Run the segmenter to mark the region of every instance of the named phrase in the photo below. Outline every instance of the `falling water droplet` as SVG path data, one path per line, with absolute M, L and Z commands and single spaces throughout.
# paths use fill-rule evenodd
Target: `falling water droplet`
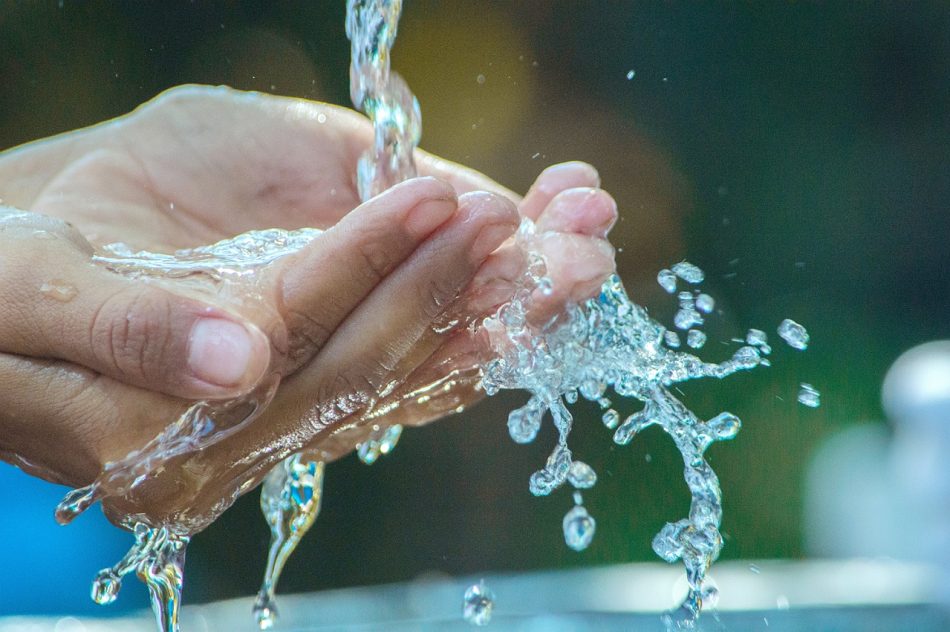
M 473 625 L 478 626 L 485 626 L 490 622 L 494 605 L 495 596 L 483 580 L 476 584 L 471 586 L 464 592 L 462 612 L 464 620 Z
M 667 346 L 671 348 L 680 348 L 681 342 L 678 334 L 671 330 L 667 330 L 664 334 L 664 341 Z
M 805 327 L 790 319 L 784 319 L 778 328 L 778 334 L 790 347 L 800 350 L 805 350 L 809 342 L 809 336 Z
M 676 276 L 670 269 L 661 269 L 657 275 L 657 282 L 667 293 L 671 294 L 675 293 L 677 284 Z
M 110 569 L 102 569 L 94 580 L 92 590 L 92 598 L 94 602 L 101 605 L 105 605 L 114 602 L 121 588 L 121 578 Z
M 524 444 L 532 442 L 535 438 L 540 428 L 542 419 L 541 410 L 530 405 L 526 405 L 510 412 L 508 418 L 508 425 L 509 433 L 513 441 L 520 444 Z
M 704 279 L 704 272 L 697 266 L 686 261 L 682 261 L 672 266 L 672 272 L 678 277 L 691 284 L 696 284 L 701 283 Z
M 810 384 L 806 383 L 802 383 L 796 400 L 803 405 L 813 408 L 818 408 L 820 405 L 820 392 Z
M 593 487 L 596 483 L 597 479 L 596 473 L 591 466 L 581 461 L 574 461 L 571 466 L 569 471 L 568 478 L 569 482 L 576 488 L 581 489 L 585 489 Z
M 691 347 L 696 349 L 700 348 L 705 344 L 707 337 L 705 333 L 696 329 L 692 329 L 688 331 L 687 338 L 687 344 Z
M 565 541 L 568 547 L 578 552 L 587 549 L 593 538 L 596 528 L 596 523 L 594 519 L 583 505 L 576 505 L 566 514 L 563 520 L 563 529 Z
M 620 420 L 620 416 L 618 412 L 614 409 L 610 409 L 605 412 L 602 417 L 602 422 L 608 429 L 612 429 L 616 428 Z
M 711 313 L 715 306 L 715 301 L 709 294 L 701 293 L 696 298 L 695 304 L 699 310 L 705 313 Z
M 632 80 L 635 76 L 635 70 L 631 69 L 626 74 L 626 79 L 628 80 Z

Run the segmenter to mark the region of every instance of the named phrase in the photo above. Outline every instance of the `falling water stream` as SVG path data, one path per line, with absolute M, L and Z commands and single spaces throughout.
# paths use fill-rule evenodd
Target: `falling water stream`
M 666 524 L 652 541 L 655 553 L 668 562 L 683 561 L 689 589 L 681 608 L 667 615 L 669 624 L 690 627 L 705 604 L 715 601 L 716 590 L 705 582 L 706 573 L 721 551 L 721 492 L 718 479 L 704 455 L 711 444 L 736 437 L 742 423 L 728 410 L 707 419 L 700 418 L 670 391 L 682 381 L 721 377 L 771 364 L 767 333 L 751 328 L 728 359 L 709 363 L 681 348 L 701 349 L 707 338 L 701 327 L 714 311 L 715 299 L 701 290 L 703 271 L 685 260 L 659 272 L 657 282 L 679 302 L 672 329 L 665 328 L 628 297 L 618 275 L 608 279 L 595 299 L 567 306 L 555 324 L 534 326 L 527 317 L 533 293 L 550 291 L 535 225 L 525 218 L 515 238 L 529 262 L 513 298 L 481 323 L 494 353 L 482 369 L 481 387 L 490 396 L 505 388 L 527 391 L 529 399 L 508 416 L 508 430 L 515 443 L 533 442 L 546 416 L 554 423 L 558 439 L 545 465 L 531 476 L 527 487 L 533 495 L 546 496 L 567 483 L 576 491 L 562 524 L 566 545 L 577 552 L 586 549 L 596 532 L 596 521 L 584 505 L 581 491 L 595 487 L 597 472 L 574 455 L 567 444 L 574 420 L 568 407 L 582 397 L 600 404 L 603 422 L 617 445 L 627 445 L 643 429 L 656 425 L 669 435 L 684 458 L 684 477 L 692 499 L 687 517 Z M 412 156 L 421 136 L 420 106 L 403 79 L 390 69 L 390 52 L 396 37 L 402 0 L 347 0 L 346 32 L 351 42 L 350 86 L 353 103 L 374 122 L 375 143 L 360 159 L 356 178 L 361 198 L 365 200 L 416 174 Z M 121 244 L 108 245 L 93 258 L 97 264 L 134 278 L 187 280 L 200 290 L 240 297 L 241 301 L 256 301 L 258 269 L 300 249 L 322 234 L 313 228 L 290 231 L 271 229 L 251 232 L 209 246 L 168 254 L 136 252 Z M 65 524 L 100 499 L 124 496 L 171 459 L 200 450 L 244 428 L 268 405 L 278 384 L 274 377 L 246 396 L 226 403 L 197 402 L 148 444 L 106 467 L 91 485 L 71 492 L 57 508 L 56 519 Z M 253 612 L 261 629 L 272 628 L 276 617 L 275 590 L 283 565 L 319 514 L 325 466 L 322 454 L 303 451 L 287 457 L 265 477 L 260 505 L 272 533 L 267 566 Z M 133 571 L 147 584 L 160 632 L 177 632 L 185 553 L 190 536 L 208 523 L 170 519 L 164 524 L 151 524 L 144 516 L 128 516 L 122 525 L 134 533 L 135 543 L 120 563 L 99 573 L 93 585 L 93 598 L 102 605 L 116 599 L 123 576 Z M 398 426 L 377 426 L 356 451 L 367 465 L 393 449 L 403 430 Z M 467 591 L 463 607 L 466 619 L 481 626 L 490 620 L 493 594 L 482 582 Z M 809 345 L 806 328 L 786 318 L 778 328 L 778 334 L 792 349 L 803 350 Z M 617 397 L 642 401 L 642 409 L 622 419 L 612 404 Z M 804 406 L 818 406 L 819 392 L 804 383 L 797 397 Z M 45 289 L 61 300 L 68 300 L 60 287 Z M 231 503 L 218 507 L 215 517 Z

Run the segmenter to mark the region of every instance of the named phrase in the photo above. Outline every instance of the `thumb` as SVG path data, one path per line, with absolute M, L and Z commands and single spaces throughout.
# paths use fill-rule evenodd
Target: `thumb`
M 89 263 L 89 244 L 73 229 L 59 220 L 39 215 L 0 209 L 0 352 L 66 360 L 129 384 L 188 399 L 217 399 L 237 396 L 252 389 L 265 373 L 270 362 L 271 344 L 258 326 L 221 307 L 181 295 L 147 281 L 125 278 Z

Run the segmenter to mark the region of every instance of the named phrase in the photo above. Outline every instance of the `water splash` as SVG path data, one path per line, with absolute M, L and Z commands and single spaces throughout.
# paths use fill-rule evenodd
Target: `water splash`
M 413 153 L 421 137 L 421 115 L 418 102 L 402 78 L 390 70 L 390 50 L 395 40 L 402 0 L 347 0 L 346 33 L 351 42 L 350 90 L 353 104 L 372 120 L 374 131 L 374 145 L 360 157 L 357 170 L 357 188 L 361 199 L 365 201 L 416 174 Z M 260 592 L 254 606 L 254 613 L 261 630 L 272 627 L 277 615 L 273 593 L 282 568 L 316 518 L 319 510 L 324 463 L 317 459 L 311 460 L 305 455 L 297 454 L 287 458 L 268 475 L 261 493 L 261 507 L 272 533 L 268 562 Z M 370 436 L 356 447 L 358 456 L 364 464 L 372 464 L 395 448 L 402 433 L 401 425 L 377 426 L 372 427 Z
M 223 297 L 234 296 L 245 302 L 260 300 L 256 287 L 258 272 L 263 266 L 299 250 L 322 233 L 317 229 L 291 231 L 273 229 L 251 232 L 207 246 L 167 254 L 135 251 L 123 244 L 110 244 L 93 257 L 94 263 L 119 274 L 146 282 L 172 278 L 188 284 L 190 288 Z M 56 509 L 55 517 L 60 524 L 67 524 L 96 502 L 107 497 L 126 497 L 166 463 L 180 456 L 200 451 L 226 438 L 252 422 L 271 400 L 280 379 L 273 374 L 247 396 L 224 402 L 196 402 L 144 446 L 106 465 L 92 484 L 69 492 Z M 237 490 L 231 498 L 225 498 L 204 515 L 175 515 L 167 517 L 164 524 L 148 525 L 143 517 L 128 517 L 124 526 L 134 532 L 136 542 L 120 563 L 101 572 L 93 583 L 92 597 L 98 603 L 109 603 L 115 599 L 121 586 L 121 577 L 132 570 L 148 586 L 153 610 L 160 629 L 164 632 L 177 631 L 185 553 L 190 534 L 200 530 L 220 515 L 238 496 Z
M 530 296 L 540 280 L 539 271 L 527 271 L 511 303 L 485 322 L 495 356 L 483 366 L 482 386 L 489 395 L 504 389 L 525 389 L 531 394 L 529 402 L 509 415 L 509 426 L 516 441 L 525 442 L 535 438 L 542 417 L 549 412 L 559 438 L 544 467 L 530 477 L 529 488 L 534 495 L 547 495 L 588 467 L 574 462 L 566 441 L 574 421 L 565 404 L 578 394 L 605 407 L 612 401 L 604 395 L 609 387 L 617 396 L 641 400 L 644 408 L 617 425 L 619 417 L 612 407 L 604 414 L 603 423 L 614 431 L 613 442 L 624 446 L 646 427 L 659 426 L 672 438 L 684 459 L 684 477 L 692 497 L 688 518 L 666 524 L 653 541 L 654 551 L 667 562 L 683 561 L 690 590 L 679 612 L 669 616 L 687 623 L 694 621 L 710 594 L 704 583 L 707 570 L 719 555 L 723 543 L 719 528 L 722 519 L 721 494 L 718 478 L 704 457 L 711 443 L 735 438 L 742 424 L 737 416 L 725 411 L 705 421 L 691 411 L 669 390 L 680 382 L 703 378 L 724 378 L 736 372 L 767 364 L 765 356 L 769 351 L 763 334 L 757 330 L 750 331 L 746 343 L 721 363 L 709 363 L 692 354 L 673 350 L 680 342 L 628 297 L 617 275 L 605 282 L 598 297 L 579 305 L 569 305 L 563 318 L 552 326 L 536 328 L 520 320 L 512 327 L 508 311 L 525 312 Z M 565 541 L 574 550 L 584 550 L 592 539 L 596 523 L 579 501 L 564 518 Z M 694 286 L 705 279 L 701 268 L 683 261 L 658 275 L 658 283 L 670 293 L 675 292 L 675 276 Z M 683 330 L 703 322 L 696 305 L 698 296 L 685 290 L 678 295 L 680 309 L 674 321 Z M 519 244 L 528 252 L 535 251 L 533 226 L 525 221 L 518 235 Z M 712 297 L 700 301 L 704 312 L 712 311 Z M 697 346 L 698 329 L 691 329 L 691 346 Z
M 190 537 L 177 534 L 165 527 L 151 528 L 142 523 L 136 523 L 132 528 L 135 538 L 135 543 L 124 557 L 114 566 L 100 571 L 93 582 L 92 597 L 96 603 L 106 605 L 115 600 L 121 587 L 122 577 L 133 571 L 148 588 L 153 611 L 160 632 L 179 632 L 178 621 L 180 606 L 186 548 Z
M 260 629 L 271 629 L 276 619 L 275 590 L 286 561 L 312 525 L 320 511 L 325 464 L 316 457 L 306 454 L 296 454 L 284 460 L 268 474 L 262 487 L 260 505 L 272 533 L 264 579 L 253 608 Z

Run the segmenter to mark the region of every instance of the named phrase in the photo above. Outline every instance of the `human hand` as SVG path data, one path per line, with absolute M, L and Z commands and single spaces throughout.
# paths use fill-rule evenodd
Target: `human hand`
M 356 202 L 351 173 L 372 132 L 364 120 L 345 110 L 317 104 L 192 87 L 173 92 L 124 119 L 9 154 L 0 161 L 1 196 L 21 207 L 66 219 L 98 243 L 119 240 L 134 246 L 168 250 L 198 245 L 255 227 L 333 226 L 311 246 L 265 271 L 268 311 L 246 314 L 232 305 L 210 307 L 160 287 L 141 287 L 88 265 L 88 243 L 64 226 L 48 227 L 70 254 L 65 260 L 38 247 L 12 259 L 36 274 L 84 270 L 76 280 L 77 297 L 54 308 L 26 311 L 51 314 L 37 326 L 53 342 L 38 353 L 16 349 L 0 358 L 3 392 L 5 450 L 28 460 L 27 468 L 73 485 L 89 482 L 104 464 L 143 444 L 185 408 L 184 398 L 223 396 L 247 391 L 268 365 L 285 378 L 272 406 L 253 426 L 163 472 L 130 499 L 110 503 L 113 516 L 143 508 L 158 520 L 208 515 L 207 509 L 242 488 L 285 450 L 319 442 L 343 426 L 357 426 L 381 391 L 393 384 L 411 392 L 410 374 L 422 375 L 460 355 L 449 352 L 460 338 L 431 331 L 432 322 L 475 272 L 478 263 L 513 230 L 517 217 L 502 197 L 479 194 L 460 197 L 457 210 L 450 189 L 433 180 L 413 180 L 346 215 Z M 179 377 L 194 321 L 208 314 L 249 330 L 253 343 L 248 366 L 229 392 L 196 393 L 207 384 Z M 51 329 L 49 323 L 62 319 L 80 329 L 98 312 L 98 285 L 110 285 L 116 296 L 136 297 L 136 301 L 112 301 L 115 317 L 102 320 L 122 336 L 112 353 L 133 351 L 126 362 L 103 362 L 92 344 L 79 348 L 75 329 Z M 420 153 L 420 172 L 440 175 L 460 191 L 501 188 L 478 175 Z M 610 266 L 604 245 L 580 240 L 578 260 L 606 275 Z M 501 250 L 480 273 L 482 288 L 515 260 Z M 541 186 L 521 204 L 526 213 L 540 213 L 554 193 Z M 593 283 L 568 271 L 554 286 L 571 295 Z M 492 292 L 470 292 L 465 309 L 487 308 Z M 325 412 L 343 398 L 358 402 L 327 424 Z M 417 406 L 414 416 L 403 413 L 400 422 L 427 420 L 441 412 Z M 562 168 L 562 182 L 570 184 L 570 172 L 595 179 L 589 167 Z M 257 151 L 239 156 L 233 145 L 254 144 Z M 607 213 L 605 233 L 615 211 L 596 193 Z M 429 227 L 414 231 L 412 218 L 422 216 Z M 38 384 L 46 385 L 46 397 L 30 397 Z M 122 330 L 122 321 L 147 325 Z M 26 304 L 36 307 L 36 291 Z M 46 256 L 57 265 L 43 268 Z

